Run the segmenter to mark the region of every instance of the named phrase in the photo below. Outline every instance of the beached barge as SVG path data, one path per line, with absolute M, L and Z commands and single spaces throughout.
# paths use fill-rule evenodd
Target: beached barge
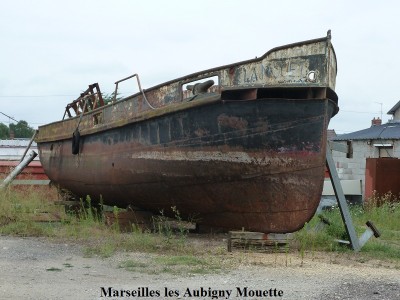
M 182 217 L 212 227 L 253 231 L 283 233 L 298 230 L 313 216 L 319 203 L 324 180 L 327 127 L 330 120 L 338 111 L 338 98 L 334 91 L 337 69 L 335 54 L 329 31 L 326 37 L 274 48 L 261 57 L 196 73 L 167 82 L 145 90 L 141 88 L 138 74 L 133 75 L 139 85 L 139 93 L 105 105 L 98 85 L 94 84 L 76 100 L 67 105 L 63 120 L 40 127 L 36 140 L 42 164 L 47 175 L 54 183 L 80 197 L 91 196 L 92 200 L 102 199 L 105 204 L 123 207 L 130 205 L 141 209 L 173 216 L 172 207 L 176 207 Z M 120 82 L 116 81 L 116 91 Z

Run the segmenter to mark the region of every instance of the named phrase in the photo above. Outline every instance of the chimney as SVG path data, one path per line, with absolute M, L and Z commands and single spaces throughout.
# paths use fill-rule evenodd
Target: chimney
M 14 140 L 15 137 L 13 129 L 12 131 L 11 129 L 9 133 L 10 137 L 10 140 Z
M 371 127 L 374 126 L 381 125 L 382 123 L 382 121 L 379 117 L 377 118 L 374 117 L 372 121 L 371 122 Z

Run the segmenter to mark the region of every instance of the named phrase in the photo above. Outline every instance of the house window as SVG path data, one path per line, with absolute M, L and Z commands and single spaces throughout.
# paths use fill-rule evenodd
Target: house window
M 385 144 L 383 143 L 381 144 L 374 144 L 374 146 L 378 148 L 379 158 L 389 157 L 393 157 L 393 145 L 388 143 L 389 144 Z
M 380 158 L 385 157 L 393 157 L 393 147 L 380 147 L 378 148 L 379 150 L 379 156 Z

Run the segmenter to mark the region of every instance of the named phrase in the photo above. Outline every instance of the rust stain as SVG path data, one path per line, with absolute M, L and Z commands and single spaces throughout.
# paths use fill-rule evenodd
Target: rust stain
M 176 206 L 184 220 L 197 213 L 202 224 L 230 229 L 242 229 L 265 232 L 290 232 L 301 228 L 313 215 L 319 202 L 324 178 L 326 130 L 329 120 L 337 111 L 337 97 L 334 91 L 336 72 L 336 58 L 329 37 L 274 48 L 258 58 L 192 74 L 163 83 L 107 105 L 98 105 L 94 100 L 85 108 L 86 98 L 73 102 L 67 119 L 39 127 L 37 141 L 43 166 L 50 179 L 80 197 L 91 196 L 95 202 L 101 198 L 107 204 L 123 207 L 132 205 L 158 214 L 162 208 L 168 216 L 174 216 L 170 206 Z M 209 77 L 218 77 L 218 84 L 193 95 L 183 90 L 188 83 L 204 80 Z M 79 129 L 79 154 L 74 155 L 71 150 L 73 144 L 72 133 Z
M 222 126 L 232 128 L 232 129 L 243 130 L 247 128 L 248 124 L 247 120 L 245 120 L 239 117 L 235 116 L 229 116 L 224 113 L 224 114 L 219 115 L 217 120 L 219 125 Z
M 198 129 L 194 131 L 195 135 L 199 137 L 201 137 L 205 136 L 209 134 L 209 131 L 206 129 L 202 128 L 198 128 Z

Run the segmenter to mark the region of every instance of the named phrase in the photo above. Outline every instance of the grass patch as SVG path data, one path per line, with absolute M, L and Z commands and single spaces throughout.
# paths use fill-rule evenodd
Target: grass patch
M 182 242 L 185 238 L 183 233 L 176 234 L 170 230 L 165 231 L 165 225 L 161 221 L 160 223 L 164 228 L 155 234 L 137 229 L 133 232 L 128 234 L 120 233 L 117 226 L 109 227 L 105 224 L 102 214 L 97 208 L 93 206 L 89 197 L 81 201 L 81 208 L 77 214 L 66 214 L 61 206 L 54 205 L 53 201 L 58 198 L 55 189 L 50 197 L 41 190 L 37 190 L 34 188 L 23 190 L 16 190 L 12 188 L 8 188 L 0 191 L 0 234 L 23 236 L 42 236 L 55 238 L 75 240 L 85 242 L 88 255 L 100 254 L 102 256 L 110 256 L 116 249 L 146 251 L 152 252 L 161 251 L 173 252 L 178 250 L 185 251 L 189 249 L 183 249 Z M 43 212 L 56 213 L 60 215 L 60 222 L 56 223 L 52 222 L 35 222 L 33 218 L 38 211 Z
M 159 257 L 155 260 L 160 263 L 164 265 L 171 266 L 183 265 L 192 266 L 196 266 L 200 265 L 207 264 L 204 260 L 198 257 L 185 255 L 183 256 L 169 256 Z
M 81 201 L 81 206 L 78 212 L 73 214 L 66 214 L 62 206 L 53 205 L 58 196 L 55 188 L 51 189 L 52 192 L 30 188 L 22 190 L 16 190 L 11 187 L 0 191 L 0 234 L 23 236 L 42 236 L 57 240 L 82 243 L 85 257 L 99 256 L 104 258 L 112 256 L 117 251 L 137 251 L 168 254 L 192 254 L 200 251 L 186 239 L 188 231 L 185 227 L 178 227 L 178 231 L 171 228 L 170 223 L 163 215 L 159 217 L 153 232 L 141 230 L 135 227 L 132 233 L 120 233 L 118 224 L 110 227 L 106 225 L 101 212 L 92 203 L 89 197 Z M 61 216 L 60 222 L 36 222 L 33 218 L 37 212 L 43 212 L 56 213 Z M 174 207 L 172 209 L 178 217 L 178 224 L 180 220 L 179 211 Z
M 175 206 L 170 209 L 175 213 L 178 226 L 173 229 L 169 220 L 162 215 L 157 218 L 152 232 L 136 229 L 129 233 L 121 233 L 117 225 L 109 227 L 105 224 L 102 213 L 92 205 L 90 197 L 82 200 L 81 209 L 77 214 L 68 214 L 64 212 L 62 207 L 54 205 L 53 201 L 58 197 L 56 191 L 31 188 L 16 190 L 11 187 L 0 191 L 0 234 L 23 236 L 42 236 L 61 241 L 76 242 L 83 245 L 84 256 L 88 257 L 97 256 L 104 258 L 110 257 L 117 251 L 132 251 L 163 254 L 152 261 L 141 263 L 127 260 L 119 266 L 129 271 L 148 269 L 144 265 L 149 266 L 150 272 L 189 273 L 193 274 L 217 272 L 223 268 L 226 251 L 224 247 L 216 249 L 197 244 L 188 238 L 188 229 L 184 226 L 179 226 L 181 219 L 179 212 Z M 367 220 L 372 220 L 381 233 L 380 239 L 371 238 L 361 250 L 359 257 L 359 261 L 365 261 L 371 258 L 400 261 L 400 204 L 390 196 L 391 201 L 386 197 L 369 201 L 365 207 L 357 206 L 349 208 L 358 236 L 362 234 L 366 228 L 365 224 Z M 322 213 L 332 224 L 316 231 L 320 221 L 316 216 L 301 230 L 295 233 L 295 237 L 284 251 L 286 255 L 290 252 L 298 252 L 301 258 L 318 251 L 323 251 L 331 253 L 352 253 L 352 250 L 337 243 L 334 239 L 348 239 L 338 208 Z M 36 222 L 31 218 L 39 212 L 58 213 L 61 217 L 60 222 Z
M 365 255 L 367 260 L 368 258 L 383 259 L 387 259 L 400 261 L 400 206 L 399 199 L 394 199 L 392 195 L 386 195 L 381 197 L 369 200 L 367 205 L 363 206 L 358 205 L 350 206 L 350 213 L 358 238 L 367 228 L 365 224 L 369 219 L 373 222 L 382 235 L 378 238 L 372 237 L 363 247 L 360 251 L 360 255 Z M 349 240 L 341 216 L 339 208 L 323 212 L 323 217 L 329 220 L 332 225 L 326 225 L 321 229 L 321 220 L 316 216 L 301 230 L 295 234 L 295 239 L 291 246 L 299 251 L 301 256 L 304 252 L 322 251 L 337 252 L 351 252 L 351 249 L 334 241 L 335 239 L 344 240 Z
M 26 237 L 29 236 L 37 237 L 42 236 L 52 236 L 52 228 L 46 224 L 42 224 L 34 222 L 29 220 L 23 221 L 20 220 L 0 227 L 0 233 L 8 235 L 14 235 Z
M 137 272 L 149 274 L 155 274 L 168 273 L 174 275 L 206 274 L 219 272 L 222 268 L 221 262 L 215 261 L 208 255 L 197 256 L 191 255 L 146 255 L 145 257 L 141 256 L 140 258 L 132 259 L 128 259 L 119 263 L 118 267 L 133 272 Z
M 49 268 L 47 268 L 46 271 L 58 272 L 62 271 L 62 269 L 53 267 Z
M 213 261 L 210 256 L 204 256 L 182 255 L 177 255 L 173 256 L 161 256 L 155 258 L 155 263 L 162 267 L 162 272 L 174 274 L 180 274 L 184 273 L 189 274 L 202 274 L 213 273 L 217 272 L 221 269 L 221 265 L 219 262 Z
M 7 188 L 0 190 L 0 226 L 3 227 L 7 224 L 21 222 L 29 222 L 36 215 L 40 214 L 41 212 L 58 213 L 61 208 L 52 205 L 52 200 L 56 199 L 56 195 L 51 196 L 51 189 L 36 189 L 33 187 L 24 187 L 16 190 L 11 188 Z
M 155 226 L 152 232 L 134 228 L 132 232 L 126 233 L 120 232 L 118 224 L 107 226 L 102 214 L 94 208 L 89 197 L 81 201 L 81 207 L 77 214 L 68 214 L 62 211 L 40 192 L 33 190 L 21 193 L 10 189 L 0 192 L 0 234 L 24 236 L 45 236 L 57 241 L 77 242 L 83 246 L 83 256 L 88 257 L 97 256 L 103 258 L 111 257 L 117 251 L 131 251 L 158 254 L 147 261 L 137 261 L 129 259 L 120 263 L 117 267 L 134 272 L 143 272 L 153 274 L 157 274 L 165 272 L 173 274 L 202 274 L 219 271 L 222 267 L 222 263 L 215 259 L 215 255 L 222 256 L 221 251 L 214 253 L 208 248 L 199 247 L 188 239 L 188 227 L 180 225 L 181 220 L 179 212 L 175 206 L 171 208 L 177 217 L 171 227 L 171 220 L 162 215 L 155 219 Z M 30 217 L 34 211 L 54 211 L 57 209 L 62 218 L 60 222 L 34 222 Z M 72 268 L 72 264 L 64 263 L 63 268 Z M 49 268 L 48 271 L 62 271 L 58 268 Z
M 68 263 L 64 263 L 63 266 L 67 268 L 71 268 L 74 266 Z
M 141 269 L 148 268 L 149 268 L 149 264 L 143 263 L 144 262 L 139 262 L 132 260 L 128 260 L 123 262 L 122 262 L 117 266 L 120 268 L 122 268 L 128 271 L 137 271 Z

